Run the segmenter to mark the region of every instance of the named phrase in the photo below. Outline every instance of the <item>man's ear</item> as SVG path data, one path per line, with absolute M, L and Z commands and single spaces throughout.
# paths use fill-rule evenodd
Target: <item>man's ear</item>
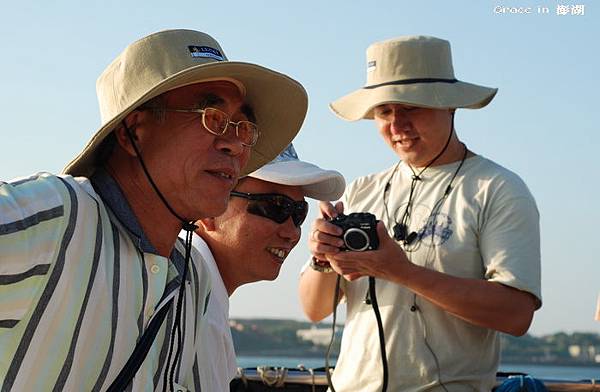
M 123 150 L 127 152 L 130 156 L 136 156 L 135 150 L 131 144 L 131 138 L 132 138 L 135 143 L 139 140 L 136 130 L 138 120 L 139 112 L 136 110 L 126 116 L 122 123 L 117 126 L 114 131 L 116 138 L 117 142 Z M 126 125 L 131 134 L 131 137 L 127 134 Z
M 215 223 L 215 218 L 210 217 L 212 218 L 204 218 L 199 220 L 194 223 L 200 227 L 196 230 L 198 231 L 202 231 L 207 232 L 214 231 L 216 226 Z

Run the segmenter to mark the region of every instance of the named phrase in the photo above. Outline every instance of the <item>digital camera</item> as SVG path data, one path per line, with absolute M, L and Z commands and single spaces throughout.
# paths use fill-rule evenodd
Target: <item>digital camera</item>
M 329 221 L 343 230 L 342 238 L 345 244 L 341 249 L 347 251 L 361 251 L 374 250 L 378 248 L 379 243 L 376 226 L 378 221 L 374 215 L 370 213 L 352 213 L 348 215 L 341 214 Z

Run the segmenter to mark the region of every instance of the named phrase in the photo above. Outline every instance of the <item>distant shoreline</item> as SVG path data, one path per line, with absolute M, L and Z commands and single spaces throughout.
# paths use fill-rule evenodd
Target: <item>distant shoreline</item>
M 595 367 L 600 369 L 600 363 L 590 362 L 573 363 L 568 361 L 562 362 L 564 361 L 550 362 L 505 362 L 501 361 L 501 365 L 507 366 L 508 365 L 527 365 L 546 366 L 550 366 L 571 367 L 575 368 L 584 367 Z
M 323 359 L 325 357 L 326 347 L 330 339 L 330 325 L 324 324 L 317 328 L 310 323 L 291 320 L 259 319 L 231 319 L 230 325 L 236 353 L 241 356 Z M 514 364 L 519 365 L 570 367 L 576 368 L 587 367 L 600 369 L 600 334 L 575 332 L 570 334 L 562 332 L 556 334 L 539 337 L 532 336 L 527 334 L 520 337 L 500 334 L 501 354 L 501 364 L 510 366 Z M 337 358 L 339 350 L 342 331 L 337 329 L 330 358 Z
M 242 357 L 256 357 L 279 358 L 291 358 L 296 357 L 300 358 L 321 359 L 325 359 L 325 353 L 307 352 L 295 352 L 291 356 L 289 351 L 273 350 L 265 350 L 258 352 L 249 352 L 247 351 L 237 352 L 237 356 Z M 547 366 L 555 366 L 579 368 L 580 367 L 595 367 L 600 369 L 600 363 L 592 362 L 556 361 L 547 361 L 543 362 L 537 361 L 513 360 L 501 361 L 501 365 L 505 366 L 509 366 L 513 365 L 518 366 L 526 365 Z M 330 358 L 334 363 L 338 353 L 332 353 Z

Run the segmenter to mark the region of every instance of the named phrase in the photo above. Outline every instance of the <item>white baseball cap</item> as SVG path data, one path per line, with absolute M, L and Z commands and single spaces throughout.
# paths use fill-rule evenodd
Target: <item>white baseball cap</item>
M 287 148 L 274 159 L 257 170 L 247 176 L 254 178 L 278 184 L 302 187 L 306 196 L 319 200 L 325 200 L 329 201 L 339 199 L 344 192 L 346 183 L 342 174 L 334 170 L 325 170 L 311 163 L 299 160 L 298 156 L 291 142 Z

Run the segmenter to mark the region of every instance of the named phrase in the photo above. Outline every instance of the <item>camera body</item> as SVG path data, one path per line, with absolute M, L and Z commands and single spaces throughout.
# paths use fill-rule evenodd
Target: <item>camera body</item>
M 352 213 L 348 215 L 341 214 L 329 221 L 343 230 L 342 238 L 344 242 L 344 246 L 340 250 L 349 251 L 364 251 L 377 249 L 379 245 L 379 241 L 376 227 L 378 222 L 376 218 L 372 213 Z

